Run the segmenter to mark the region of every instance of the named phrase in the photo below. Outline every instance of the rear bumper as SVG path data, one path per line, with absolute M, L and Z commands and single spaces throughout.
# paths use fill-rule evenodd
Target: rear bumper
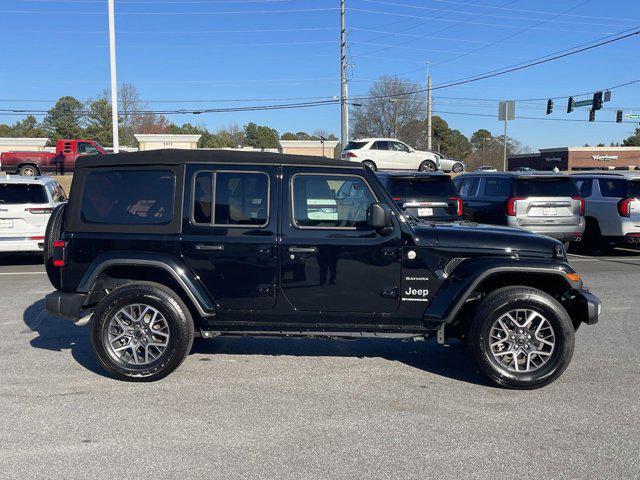
M 584 218 L 581 217 L 579 223 L 571 225 L 520 225 L 517 220 L 512 217 L 508 218 L 509 226 L 520 228 L 532 232 L 544 235 L 564 242 L 581 240 L 585 229 L 585 223 Z
M 59 291 L 55 291 L 45 296 L 45 309 L 49 315 L 73 321 L 75 321 L 85 316 L 86 312 L 83 308 L 86 298 L 86 294 L 71 293 L 67 293 Z
M 581 317 L 581 322 L 590 325 L 598 323 L 602 305 L 600 300 L 592 293 L 585 289 L 576 290 L 577 295 L 575 300 Z
M 43 252 L 44 244 L 44 240 L 10 239 L 12 238 L 0 238 L 0 252 Z

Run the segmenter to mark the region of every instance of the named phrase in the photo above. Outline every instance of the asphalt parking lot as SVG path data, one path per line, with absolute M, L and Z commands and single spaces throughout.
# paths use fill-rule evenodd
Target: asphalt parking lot
M 6 257 L 0 259 L 0 367 L 0 478 L 96 478 L 100 477 L 211 478 L 486 478 L 490 476 L 540 478 L 639 478 L 640 472 L 640 351 L 638 347 L 640 255 L 619 249 L 614 255 L 602 258 L 572 256 L 570 261 L 604 303 L 600 324 L 578 330 L 574 360 L 561 380 L 544 389 L 525 393 L 489 387 L 459 344 L 442 348 L 433 342 L 366 340 L 355 341 L 223 339 L 196 342 L 193 352 L 179 370 L 165 380 L 151 384 L 122 383 L 106 377 L 92 356 L 87 329 L 45 315 L 41 298 L 52 289 L 37 259 Z

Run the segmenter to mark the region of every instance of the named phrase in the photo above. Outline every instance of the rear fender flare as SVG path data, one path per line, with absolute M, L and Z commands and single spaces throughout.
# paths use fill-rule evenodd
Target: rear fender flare
M 76 289 L 80 293 L 89 293 L 93 288 L 97 280 L 106 269 L 113 266 L 139 266 L 162 269 L 174 278 L 202 317 L 213 317 L 216 313 L 216 306 L 205 289 L 190 269 L 174 256 L 165 254 L 158 254 L 150 255 L 142 253 L 120 252 L 114 251 L 99 256 L 91 263 Z

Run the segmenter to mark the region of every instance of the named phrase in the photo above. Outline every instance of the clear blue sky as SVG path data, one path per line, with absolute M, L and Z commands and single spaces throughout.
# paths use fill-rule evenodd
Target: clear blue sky
M 232 102 L 190 103 L 186 100 L 310 97 L 339 95 L 339 0 L 116 0 L 116 16 L 119 82 L 134 83 L 153 108 L 200 108 L 238 105 Z M 562 50 L 640 25 L 640 2 L 632 0 L 603 1 L 597 0 L 346 0 L 352 70 L 351 95 L 366 94 L 371 81 L 384 74 L 397 74 L 423 84 L 427 59 L 436 85 Z M 3 42 L 0 58 L 0 100 L 0 108 L 48 109 L 52 102 L 34 103 L 26 100 L 54 100 L 65 94 L 82 99 L 95 97 L 109 82 L 106 0 L 0 0 L 0 34 Z M 434 111 L 497 114 L 496 99 L 528 99 L 587 92 L 640 78 L 640 35 L 613 44 L 519 72 L 434 92 Z M 595 124 L 518 119 L 510 125 L 510 134 L 532 148 L 618 142 L 633 131 L 635 124 Z M 256 122 L 272 126 L 281 132 L 322 129 L 339 135 L 339 107 L 334 105 L 299 110 L 171 116 L 171 121 L 203 124 L 212 130 L 230 123 Z M 616 107 L 640 113 L 640 83 L 613 91 L 613 100 L 598 115 L 598 119 L 614 120 Z M 495 118 L 442 113 L 451 126 L 468 135 L 480 127 L 500 135 L 502 126 Z M 544 117 L 546 101 L 519 102 L 517 115 Z M 587 119 L 586 108 L 566 115 L 566 100 L 557 100 L 553 119 Z M 20 117 L 0 115 L 0 122 L 12 123 Z M 445 97 L 471 98 L 476 100 L 460 100 Z

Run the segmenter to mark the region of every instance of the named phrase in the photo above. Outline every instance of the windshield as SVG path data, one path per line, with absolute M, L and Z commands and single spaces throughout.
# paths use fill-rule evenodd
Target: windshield
M 344 149 L 345 150 L 349 150 L 360 149 L 365 146 L 368 142 L 361 142 L 351 141 L 349 142 L 348 142 Z
M 389 180 L 388 189 L 392 197 L 449 197 L 457 195 L 455 186 L 450 178 L 445 177 L 443 178 L 428 178 L 412 179 L 392 178 Z
M 46 204 L 48 202 L 45 190 L 43 186 L 38 184 L 0 184 L 0 204 Z
M 579 192 L 575 184 L 572 179 L 563 177 L 553 177 L 551 178 L 543 178 L 521 179 L 517 179 L 515 192 L 517 196 L 524 197 L 536 196 L 547 197 L 567 197 L 578 196 Z

